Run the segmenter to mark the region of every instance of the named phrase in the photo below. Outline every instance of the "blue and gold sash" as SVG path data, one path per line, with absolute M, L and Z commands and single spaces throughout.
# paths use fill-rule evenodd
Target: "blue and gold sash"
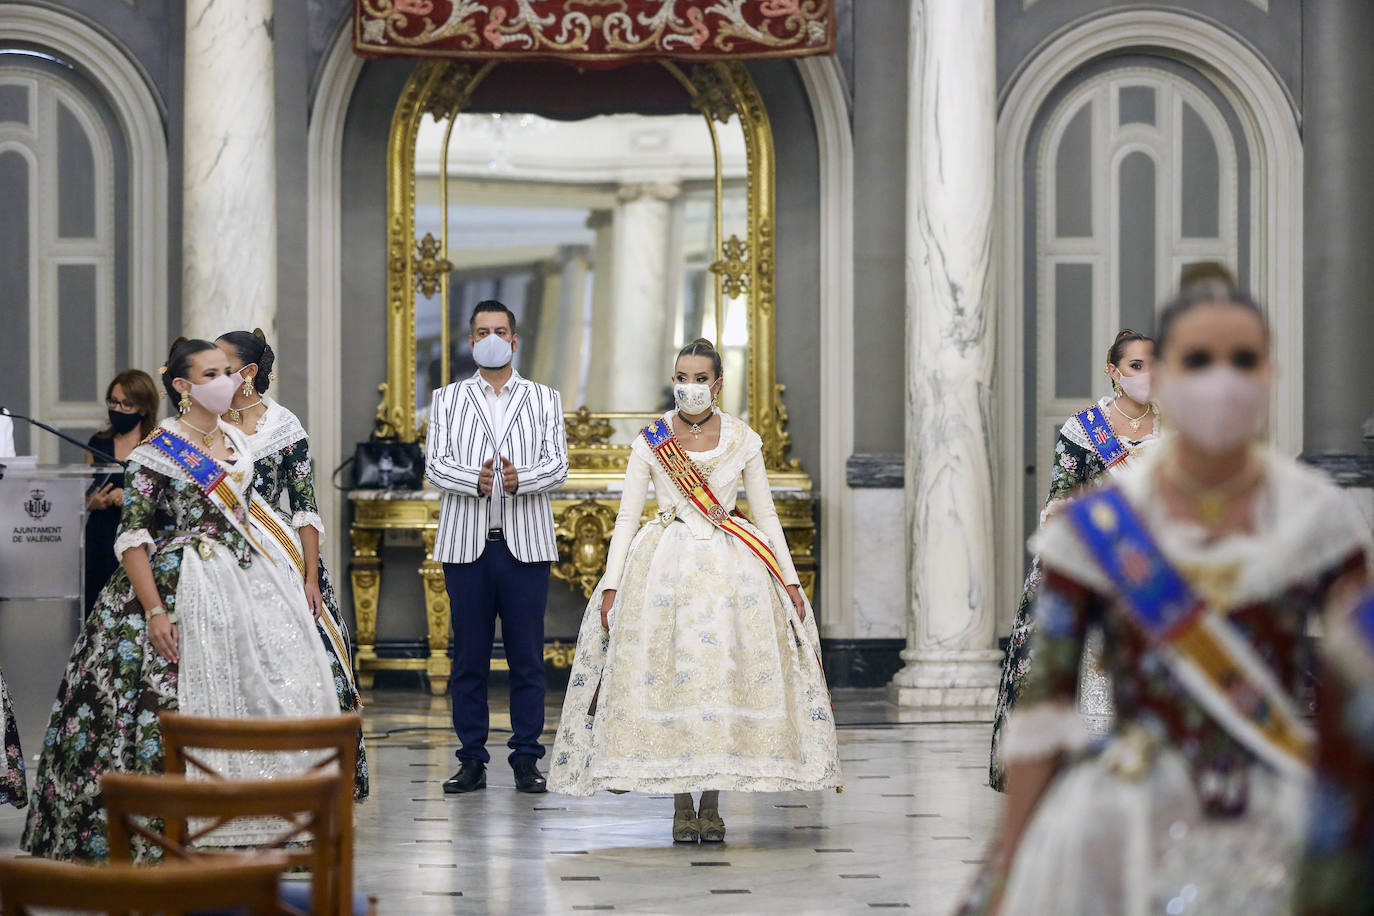
M 1093 405 L 1075 415 L 1083 428 L 1094 448 L 1106 467 L 1110 468 L 1128 457 L 1127 450 L 1114 433 L 1106 416 L 1100 405 Z
M 662 417 L 642 430 L 642 434 L 659 462 L 661 468 L 687 498 L 714 526 L 738 539 L 765 564 L 768 570 L 781 585 L 787 586 L 778 560 L 770 547 L 729 513 L 710 489 L 705 477 L 677 441 L 666 421 Z
M 260 498 L 253 498 L 254 492 L 250 487 L 248 500 L 242 500 L 228 480 L 228 472 L 215 460 L 184 439 L 163 429 L 158 429 L 148 441 L 185 471 L 234 528 L 269 562 L 275 561 L 254 535 L 254 529 L 264 532 L 278 544 L 304 580 L 306 572 L 304 558 L 298 543 L 280 517 Z M 351 684 L 351 651 L 338 626 L 326 610 L 317 621 L 324 629 Z
M 1338 618 L 1336 624 L 1325 639 L 1327 653 L 1352 682 L 1370 684 L 1374 683 L 1374 589 L 1367 589 L 1355 600 L 1353 608 L 1346 614 Z
M 1188 692 L 1232 736 L 1272 766 L 1290 772 L 1307 773 L 1313 740 L 1284 691 L 1248 642 L 1219 613 L 1212 613 L 1168 560 L 1118 488 L 1110 487 L 1085 495 L 1065 509 L 1073 527 L 1124 600 L 1120 604 L 1134 624 L 1144 632 L 1156 652 Z

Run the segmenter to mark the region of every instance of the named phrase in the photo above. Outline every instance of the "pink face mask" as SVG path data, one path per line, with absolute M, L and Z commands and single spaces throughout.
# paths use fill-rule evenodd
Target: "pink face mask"
M 1262 377 L 1253 373 L 1243 373 L 1225 364 L 1163 379 L 1158 387 L 1158 396 L 1169 423 L 1189 443 L 1210 454 L 1221 454 L 1252 440 L 1259 432 L 1268 410 L 1269 387 Z
M 219 376 L 203 384 L 192 384 L 190 394 L 195 401 L 212 413 L 218 415 L 229 409 L 236 391 L 242 382 L 238 372 L 226 375 Z
M 1118 375 L 1117 382 L 1126 396 L 1140 404 L 1148 404 L 1151 392 L 1151 375 L 1148 371 L 1132 376 Z

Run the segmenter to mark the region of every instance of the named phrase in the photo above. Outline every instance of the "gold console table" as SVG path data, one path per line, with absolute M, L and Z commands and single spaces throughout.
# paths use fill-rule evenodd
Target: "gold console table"
M 414 491 L 354 490 L 348 494 L 353 506 L 351 578 L 358 646 L 354 669 L 360 687 L 371 688 L 377 670 L 423 671 L 433 693 L 443 694 L 449 677 L 450 609 L 441 565 L 431 559 L 438 522 L 440 492 L 430 489 Z M 376 655 L 376 634 L 383 569 L 379 549 L 383 534 L 387 531 L 420 531 L 425 555 L 417 570 L 424 583 L 429 656 L 425 658 L 387 658 Z M 619 502 L 617 491 L 564 488 L 552 500 L 560 556 L 551 573 L 590 598 L 601 576 Z M 774 502 L 804 591 L 813 594 L 817 566 L 813 553 L 816 531 L 813 515 L 814 498 L 808 486 L 773 485 Z M 557 667 L 571 667 L 574 646 L 555 643 L 545 647 L 545 659 Z M 645 520 L 657 512 L 652 498 L 645 506 Z M 505 659 L 493 659 L 493 670 L 506 670 Z M 740 497 L 740 510 L 748 512 L 747 501 Z M 585 481 L 569 481 L 575 487 Z

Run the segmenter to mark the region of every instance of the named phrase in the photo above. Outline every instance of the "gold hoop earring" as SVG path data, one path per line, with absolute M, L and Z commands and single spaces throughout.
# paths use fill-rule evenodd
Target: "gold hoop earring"
M 192 408 L 192 402 L 189 395 L 189 392 L 184 392 L 178 404 L 179 409 L 181 414 L 186 414 Z
M 241 392 L 244 397 L 251 397 L 255 392 L 252 378 L 244 378 L 241 388 Z

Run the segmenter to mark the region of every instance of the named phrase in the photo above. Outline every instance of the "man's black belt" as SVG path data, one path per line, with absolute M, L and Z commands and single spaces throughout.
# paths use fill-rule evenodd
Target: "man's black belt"
M 502 528 L 497 527 L 495 528 L 490 528 L 487 533 L 487 540 L 490 541 L 504 540 L 504 533 Z

